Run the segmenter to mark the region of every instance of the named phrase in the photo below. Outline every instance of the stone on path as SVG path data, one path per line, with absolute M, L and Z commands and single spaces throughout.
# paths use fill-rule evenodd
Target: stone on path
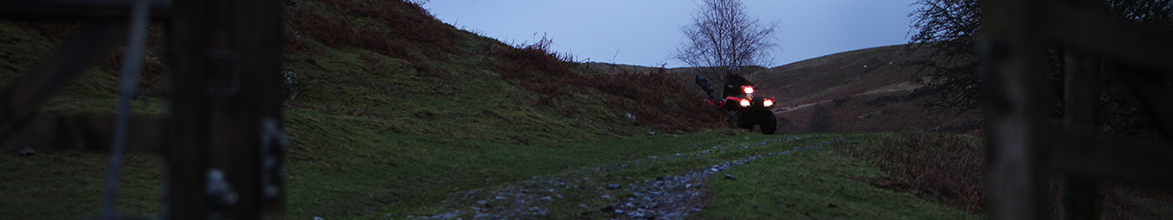
M 619 189 L 621 186 L 618 184 L 609 184 L 606 189 L 611 190 L 615 189 Z

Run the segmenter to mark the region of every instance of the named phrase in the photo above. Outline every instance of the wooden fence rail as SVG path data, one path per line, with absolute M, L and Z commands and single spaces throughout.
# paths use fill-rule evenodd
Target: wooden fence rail
M 1051 219 L 1049 177 L 1056 172 L 1064 175 L 1062 219 L 1100 219 L 1102 207 L 1098 181 L 1107 180 L 1173 185 L 1173 147 L 1108 138 L 1098 133 L 1094 126 L 1099 124 L 1101 84 L 1101 59 L 1109 59 L 1136 68 L 1121 73 L 1131 89 L 1139 95 L 1146 110 L 1153 113 L 1160 133 L 1167 139 L 1173 136 L 1173 99 L 1168 89 L 1159 84 L 1161 78 L 1173 70 L 1173 36 L 1144 30 L 1130 25 L 1122 19 L 1111 15 L 1105 3 L 1094 1 L 986 0 L 981 2 L 985 27 L 979 50 L 983 71 L 989 83 L 983 107 L 989 144 L 987 162 L 990 215 L 996 219 Z M 1048 46 L 1061 44 L 1069 51 L 1065 56 L 1064 130 L 1053 128 L 1047 120 L 1050 99 L 1046 95 L 1045 65 Z

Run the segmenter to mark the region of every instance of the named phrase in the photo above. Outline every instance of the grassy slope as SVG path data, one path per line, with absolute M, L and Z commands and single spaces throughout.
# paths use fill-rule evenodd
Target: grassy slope
M 331 47 L 307 35 L 294 42 L 308 50 L 285 53 L 285 67 L 300 76 L 301 96 L 286 105 L 286 128 L 294 142 L 286 158 L 290 174 L 288 185 L 288 215 L 296 220 L 317 216 L 334 218 L 379 217 L 385 213 L 408 214 L 436 214 L 446 194 L 463 189 L 506 184 L 537 175 L 561 172 L 570 168 L 596 167 L 660 155 L 698 151 L 715 144 L 777 137 L 745 134 L 727 128 L 677 136 L 645 135 L 654 129 L 634 125 L 622 116 L 624 112 L 611 108 L 598 98 L 607 94 L 589 90 L 556 97 L 550 102 L 537 104 L 542 95 L 516 86 L 516 81 L 504 80 L 495 70 L 500 59 L 484 51 L 500 50 L 508 45 L 445 25 L 435 25 L 456 33 L 454 52 L 437 56 L 426 55 L 427 49 L 418 44 L 408 49 L 411 58 L 398 58 L 355 47 Z M 105 153 L 45 150 L 30 158 L 5 154 L 0 159 L 0 188 L 13 198 L 0 201 L 0 218 L 74 219 L 97 211 L 106 158 Z M 47 103 L 44 111 L 59 114 L 110 114 L 114 101 L 115 75 L 112 70 L 94 67 Z M 128 157 L 119 209 L 130 214 L 145 215 L 159 211 L 156 202 L 162 161 L 155 155 L 137 154 Z M 0 21 L 0 45 L 4 45 L 0 78 L 5 85 L 47 53 L 57 41 L 11 23 Z M 711 162 L 744 156 L 748 151 L 720 153 L 709 157 L 616 171 L 624 176 L 651 178 L 703 167 Z M 297 9 L 369 25 L 386 25 L 352 16 L 339 14 L 330 5 L 315 1 L 299 1 Z M 147 96 L 135 112 L 156 116 L 163 108 L 158 98 Z M 828 166 L 816 159 L 805 166 Z M 870 169 L 861 163 L 848 163 L 859 169 Z M 780 149 L 794 144 L 766 146 L 771 149 Z M 941 213 L 949 213 L 948 208 L 934 207 Z M 906 195 L 888 193 L 878 195 L 902 197 Z M 726 193 L 718 190 L 718 203 Z M 851 187 L 868 190 L 857 182 Z M 439 23 L 430 17 L 424 22 Z M 420 68 L 420 62 L 433 70 Z M 718 216 L 724 211 L 712 210 Z
M 906 63 L 928 57 L 924 51 L 908 51 L 903 44 L 842 52 L 797 62 L 765 70 L 751 77 L 760 84 L 759 94 L 775 97 L 782 101 L 775 110 L 783 120 L 779 130 L 795 132 L 808 131 L 812 128 L 811 120 L 816 111 L 823 111 L 828 118 L 830 131 L 845 132 L 920 131 L 943 131 L 963 133 L 976 131 L 979 115 L 972 113 L 958 115 L 951 112 L 936 113 L 922 107 L 922 99 L 927 91 L 920 90 L 913 77 L 919 69 Z
M 30 157 L 19 157 L 7 148 L 3 148 L 5 153 L 0 154 L 0 187 L 7 199 L 0 200 L 0 219 L 75 219 L 97 213 L 109 156 L 103 152 L 38 150 L 37 155 Z M 40 114 L 99 115 L 111 116 L 116 102 L 115 91 L 118 79 L 108 64 L 112 60 L 104 60 L 98 65 L 87 69 L 42 106 Z M 0 20 L 0 85 L 7 85 L 19 77 L 21 72 L 33 66 L 37 60 L 50 54 L 61 41 L 25 27 L 45 24 L 27 22 L 21 23 Z M 157 212 L 157 196 L 162 173 L 162 158 L 152 154 L 130 153 L 124 160 L 123 178 L 119 203 L 119 209 L 130 215 L 144 215 Z M 144 97 L 137 101 L 133 113 L 140 116 L 159 115 L 163 107 L 154 97 Z M 156 92 L 152 87 L 143 86 L 145 92 Z M 48 24 L 55 27 L 68 25 Z
M 845 152 L 860 151 L 885 142 L 894 137 L 888 132 L 862 135 L 845 135 L 846 141 L 824 147 L 794 153 L 784 156 L 768 157 L 724 172 L 737 178 L 732 180 L 717 175 L 710 178 L 715 196 L 706 209 L 699 214 L 701 219 L 789 219 L 804 218 L 827 219 L 833 218 L 864 219 L 977 219 L 978 215 L 973 215 L 918 198 L 912 194 L 896 192 L 872 187 L 859 179 L 887 177 L 885 173 L 863 160 Z
M 961 114 L 950 112 L 933 112 L 922 107 L 922 99 L 929 91 L 919 90 L 913 74 L 919 71 L 918 67 L 907 63 L 928 58 L 924 51 L 908 51 L 903 44 L 840 52 L 772 68 L 752 67 L 743 67 L 742 71 L 747 74 L 749 79 L 758 85 L 758 94 L 773 97 L 781 101 L 775 110 L 780 118 L 779 131 L 798 132 L 811 132 L 811 120 L 816 110 L 822 109 L 829 118 L 829 131 L 844 132 L 923 131 L 939 131 L 975 134 L 980 116 L 972 112 Z M 649 67 L 600 63 L 585 63 L 586 67 L 604 72 L 647 71 Z M 697 68 L 673 68 L 669 73 L 688 83 L 689 88 L 700 94 L 701 90 L 692 83 L 693 77 L 700 72 Z M 715 83 L 719 83 L 718 79 L 709 79 Z

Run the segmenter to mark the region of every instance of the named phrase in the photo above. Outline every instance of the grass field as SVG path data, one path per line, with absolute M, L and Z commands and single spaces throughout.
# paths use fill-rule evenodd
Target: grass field
M 843 134 L 849 138 L 845 142 L 782 156 L 768 157 L 746 165 L 730 169 L 725 173 L 734 176 L 736 180 L 725 179 L 722 175 L 711 177 L 713 197 L 705 211 L 700 212 L 700 219 L 799 219 L 803 218 L 828 219 L 975 219 L 982 217 L 919 198 L 912 194 L 876 188 L 861 180 L 887 177 L 886 173 L 872 164 L 865 162 L 871 158 L 859 158 L 842 152 L 858 151 L 883 143 L 897 136 L 890 133 L 871 134 Z
M 754 155 L 806 146 L 830 140 L 837 142 L 790 154 L 767 157 L 726 170 L 709 179 L 713 199 L 698 216 L 707 219 L 769 218 L 771 214 L 799 217 L 809 214 L 816 217 L 950 219 L 976 217 L 953 208 L 919 199 L 915 195 L 874 188 L 861 179 L 883 175 L 878 168 L 843 152 L 885 138 L 890 134 L 794 134 L 760 135 L 722 129 L 685 135 L 644 134 L 601 141 L 572 141 L 557 143 L 535 143 L 530 145 L 500 144 L 373 131 L 339 119 L 329 120 L 324 116 L 298 116 L 295 112 L 292 131 L 298 131 L 304 126 L 332 130 L 350 135 L 321 134 L 321 143 L 330 143 L 331 148 L 317 149 L 304 143 L 310 138 L 299 132 L 294 132 L 294 146 L 287 162 L 290 174 L 288 185 L 288 213 L 291 219 L 306 219 L 317 216 L 328 219 L 385 218 L 439 214 L 449 205 L 450 194 L 473 189 L 515 185 L 536 176 L 557 176 L 568 179 L 586 177 L 596 181 L 581 184 L 582 191 L 567 191 L 565 199 L 554 201 L 550 207 L 549 219 L 613 216 L 596 210 L 616 200 L 589 195 L 599 193 L 591 189 L 611 184 L 626 184 L 675 175 Z M 33 217 L 45 219 L 74 219 L 96 213 L 106 158 L 104 154 L 66 151 L 46 151 L 30 157 L 3 154 L 3 184 L 15 199 L 7 199 L 2 207 L 6 220 Z M 128 157 L 119 209 L 132 215 L 149 215 L 159 211 L 155 201 L 161 176 L 161 161 L 153 155 L 135 154 Z M 602 172 L 580 172 L 599 167 L 613 167 L 624 164 L 622 168 L 606 169 Z M 737 180 L 722 180 L 723 173 L 736 176 Z M 827 203 L 836 203 L 840 208 L 826 208 Z
M 984 185 L 972 176 L 945 176 L 921 179 L 909 167 L 930 169 L 956 167 L 949 162 L 981 160 L 980 139 L 960 134 L 891 133 L 805 133 L 812 109 L 787 112 L 793 121 L 774 136 L 726 128 L 719 113 L 703 106 L 691 80 L 692 69 L 670 69 L 569 62 L 571 56 L 551 53 L 548 40 L 513 46 L 441 23 L 417 5 L 398 1 L 352 0 L 304 0 L 285 7 L 283 68 L 297 74 L 300 95 L 284 103 L 284 126 L 292 141 L 284 163 L 288 169 L 286 213 L 290 219 L 409 219 L 430 216 L 473 218 L 488 205 L 509 206 L 495 197 L 525 193 L 539 201 L 531 217 L 542 219 L 597 219 L 630 216 L 616 212 L 629 199 L 642 198 L 634 187 L 668 178 L 704 177 L 681 187 L 702 192 L 699 212 L 688 212 L 691 219 L 845 218 L 852 219 L 982 219 L 979 200 L 940 192 L 982 193 L 967 187 Z M 882 47 L 845 53 L 771 69 L 753 66 L 770 95 L 787 99 L 789 104 L 820 103 L 830 109 L 831 127 L 854 131 L 923 130 L 973 118 L 945 116 L 919 117 L 909 91 L 859 94 L 901 82 L 902 66 L 886 64 L 898 48 Z M 0 219 L 77 219 L 97 214 L 108 157 L 106 152 L 40 149 L 32 156 L 18 156 L 7 149 L 0 156 Z M 9 84 L 77 27 L 77 22 L 0 21 L 0 86 Z M 41 115 L 113 116 L 119 51 L 111 53 L 43 105 Z M 126 159 L 118 206 L 128 216 L 151 216 L 160 212 L 158 203 L 166 161 L 154 154 L 132 153 Z M 143 91 L 135 103 L 135 117 L 159 117 L 166 113 L 159 49 L 166 30 L 156 24 L 149 45 Z M 1144 203 L 1144 207 L 1170 207 L 1161 197 L 1135 196 L 1142 188 L 1119 194 L 1117 200 Z M 930 155 L 966 151 L 958 158 L 911 160 L 909 155 Z M 922 120 L 902 120 L 914 114 Z

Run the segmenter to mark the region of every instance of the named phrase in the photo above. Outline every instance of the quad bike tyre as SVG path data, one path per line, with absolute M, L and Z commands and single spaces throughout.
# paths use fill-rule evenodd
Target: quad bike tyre
M 738 128 L 744 129 L 748 129 L 752 130 L 752 129 L 755 124 L 750 120 L 744 120 L 743 121 L 744 117 L 742 117 L 740 113 L 736 112 L 730 112 L 729 115 L 729 121 L 730 123 Z
M 763 120 L 761 120 L 759 125 L 761 130 L 763 134 L 773 134 L 776 132 L 777 124 L 777 117 L 772 113 L 774 112 L 770 112 L 767 117 Z
M 764 112 L 730 112 L 730 122 L 734 125 L 739 128 L 752 130 L 754 125 L 758 125 L 760 128 L 763 134 L 773 134 L 776 132 L 777 124 L 777 119 L 773 112 L 768 111 Z

